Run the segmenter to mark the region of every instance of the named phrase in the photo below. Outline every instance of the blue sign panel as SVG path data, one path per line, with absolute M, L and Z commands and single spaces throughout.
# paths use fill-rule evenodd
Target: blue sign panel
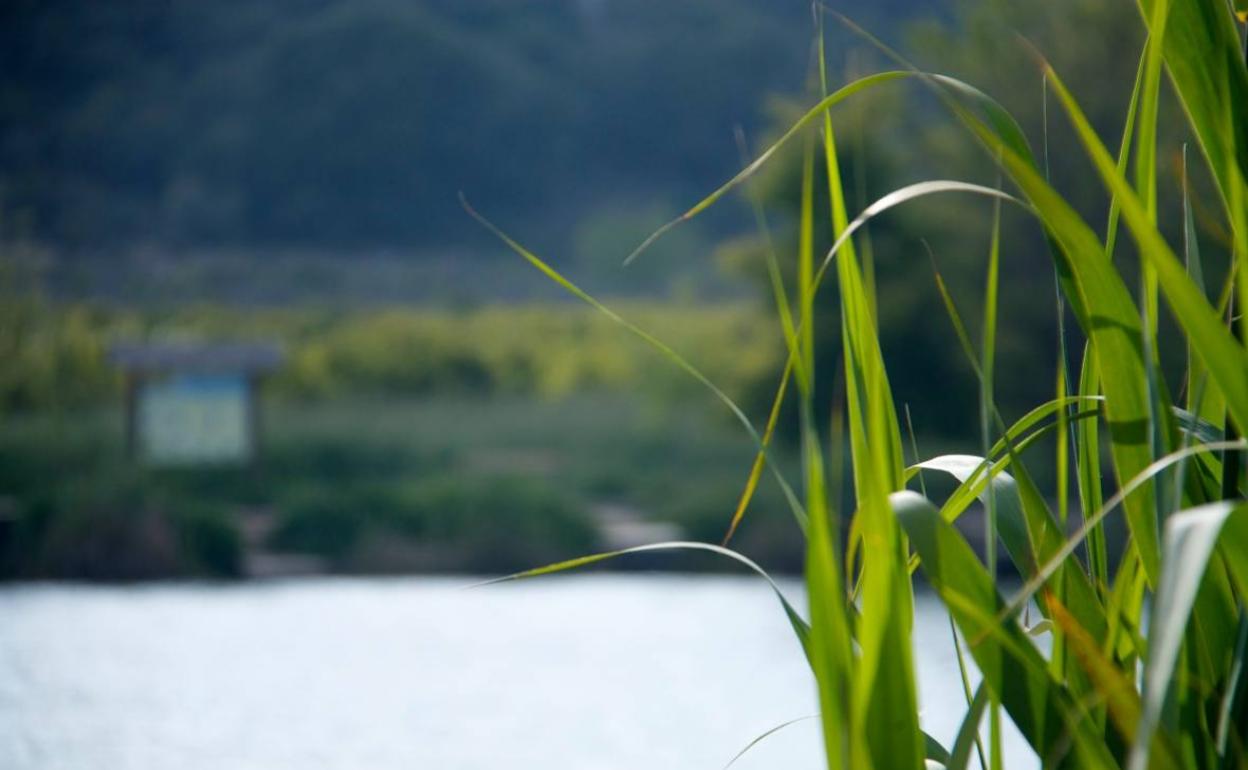
M 152 464 L 198 464 L 242 462 L 248 459 L 250 444 L 248 412 L 248 390 L 246 378 L 236 375 L 178 375 L 163 379 L 145 381 L 138 393 L 138 435 L 141 458 Z

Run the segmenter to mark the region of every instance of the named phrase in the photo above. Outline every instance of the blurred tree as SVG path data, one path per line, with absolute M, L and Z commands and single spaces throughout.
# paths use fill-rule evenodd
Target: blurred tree
M 457 208 L 456 190 L 467 190 L 478 205 L 507 222 L 525 221 L 529 236 L 568 232 L 579 214 L 610 199 L 685 198 L 732 170 L 732 125 L 754 123 L 761 96 L 796 82 L 804 66 L 809 7 L 804 0 L 776 4 L 754 0 L 617 0 L 595 3 L 561 0 L 529 2 L 426 0 L 283 0 L 271 3 L 143 0 L 118 5 L 76 0 L 13 0 L 0 6 L 0 189 L 11 207 L 34 214 L 37 236 L 63 249 L 99 252 L 126 249 L 138 243 L 180 247 L 293 245 L 337 248 L 436 248 L 479 233 Z

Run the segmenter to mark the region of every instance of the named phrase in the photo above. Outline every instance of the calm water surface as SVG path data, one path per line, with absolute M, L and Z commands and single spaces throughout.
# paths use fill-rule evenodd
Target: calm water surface
M 159 770 L 184 769 L 408 770 L 721 768 L 744 744 L 776 724 L 816 712 L 813 688 L 799 648 L 769 590 L 749 578 L 592 575 L 556 578 L 464 592 L 460 579 L 327 579 L 220 586 L 178 585 L 147 587 L 16 586 L 0 589 L 0 767 L 12 770 Z M 916 641 L 925 727 L 948 745 L 965 709 L 945 615 L 931 598 L 920 594 Z M 820 768 L 817 722 L 807 721 L 781 731 L 741 759 L 737 768 Z M 797 584 L 787 584 L 791 599 L 802 600 Z

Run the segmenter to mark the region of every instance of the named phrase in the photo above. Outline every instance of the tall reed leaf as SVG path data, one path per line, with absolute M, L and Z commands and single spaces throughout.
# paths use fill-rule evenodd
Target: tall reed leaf
M 1150 220 L 1144 206 L 1117 171 L 1109 155 L 1064 84 L 1050 68 L 1050 79 L 1091 159 L 1106 185 L 1121 200 L 1123 215 L 1136 240 L 1141 256 L 1156 268 L 1163 291 L 1171 308 L 1191 343 L 1225 396 L 1228 408 L 1240 424 L 1248 424 L 1248 357 L 1242 345 L 1228 331 L 1200 288 L 1193 283 L 1186 270 Z
M 1141 13 L 1153 32 L 1158 5 L 1172 6 L 1165 24 L 1165 63 L 1213 173 L 1232 222 L 1242 215 L 1231 212 L 1235 187 L 1242 187 L 1248 176 L 1248 77 L 1237 32 L 1227 3 L 1223 0 L 1138 0 Z M 1241 198 L 1239 208 L 1248 203 Z
M 1132 746 L 1128 770 L 1143 770 L 1148 767 L 1150 741 L 1161 717 L 1190 616 L 1206 569 L 1223 528 L 1231 517 L 1239 519 L 1234 525 L 1237 529 L 1244 526 L 1244 518 L 1248 516 L 1248 505 L 1239 502 L 1222 501 L 1173 515 L 1167 523 L 1165 542 L 1166 567 L 1157 594 L 1149 637 L 1149 656 L 1144 675 L 1144 703 L 1139 728 Z
M 905 491 L 892 494 L 891 504 L 920 557 L 923 572 L 959 626 L 988 687 L 993 690 L 1011 718 L 1047 766 L 1089 768 L 1114 768 L 1118 766 L 1085 713 L 1060 683 L 1053 678 L 1040 652 L 1013 619 L 998 620 L 1005 603 L 993 586 L 993 581 L 959 532 L 946 522 L 931 503 L 916 493 Z

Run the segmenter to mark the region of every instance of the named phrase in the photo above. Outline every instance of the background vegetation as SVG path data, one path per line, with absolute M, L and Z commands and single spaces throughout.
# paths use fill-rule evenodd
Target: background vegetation
M 618 262 L 645 235 L 741 165 L 735 126 L 754 149 L 775 138 L 810 101 L 809 3 L 604 0 L 486 3 L 299 0 L 263 5 L 129 4 L 125 10 L 65 0 L 7 3 L 0 16 L 0 252 L 5 262 L 0 307 L 0 429 L 13 455 L 43 455 L 38 484 L 0 486 L 1 508 L 30 512 L 36 486 L 62 510 L 85 506 L 88 496 L 51 492 L 77 486 L 176 518 L 202 492 L 141 474 L 105 494 L 109 480 L 132 478 L 104 449 L 116 440 L 118 377 L 104 356 L 112 340 L 216 337 L 281 339 L 290 364 L 266 386 L 266 397 L 295 424 L 332 414 L 339 433 L 316 438 L 350 477 L 388 453 L 354 428 L 391 403 L 398 415 L 417 402 L 435 409 L 474 398 L 495 423 L 514 411 L 536 410 L 571 432 L 583 410 L 553 406 L 601 397 L 625 410 L 691 414 L 689 452 L 664 455 L 678 466 L 721 440 L 725 422 L 693 387 L 594 313 L 553 300 L 559 290 L 487 239 L 454 200 L 458 189 L 505 226 L 516 226 L 583 286 L 626 300 L 619 308 L 699 365 L 757 420 L 767 416 L 785 345 L 771 311 L 762 247 L 746 205 L 732 199 L 667 237 L 625 271 Z M 887 2 L 839 7 L 925 63 L 983 85 L 1006 104 L 1032 137 L 1043 133 L 1041 79 L 1016 31 L 1053 57 L 1105 135 L 1119 130 L 1143 34 L 1109 3 L 1063 0 L 1049 4 Z M 977 263 L 992 224 L 986 209 L 938 202 L 885 215 L 870 224 L 884 355 L 924 448 L 976 446 L 977 385 L 972 367 L 949 352 L 957 342 L 932 281 L 928 245 L 954 299 L 973 305 L 982 285 Z M 936 99 L 882 89 L 842 109 L 839 154 L 852 210 L 901 183 L 946 174 L 993 184 L 998 172 L 943 119 Z M 1010 419 L 1047 397 L 1056 378 L 1053 270 L 1032 222 L 1007 212 L 998 347 L 998 407 Z M 678 494 L 640 469 L 627 487 L 665 489 L 630 502 L 654 519 L 708 522 L 733 506 L 735 466 L 700 475 Z M 800 153 L 789 153 L 757 175 L 750 195 L 763 205 L 777 253 L 792 253 L 798 238 Z M 827 424 L 840 393 L 839 304 L 825 293 L 818 299 L 817 423 Z M 1099 182 L 1075 153 L 1053 151 L 1045 165 L 1079 211 L 1095 222 L 1106 214 Z M 836 81 L 884 65 L 880 52 L 844 30 L 829 30 L 828 68 Z M 1165 110 L 1160 123 L 1161 228 L 1174 234 L 1174 154 L 1184 126 L 1177 110 Z M 281 460 L 283 421 L 274 421 L 273 464 L 288 467 L 291 490 L 264 499 L 279 511 L 317 496 L 294 487 L 331 469 Z M 1218 243 L 1222 228 L 1198 195 L 1194 213 L 1201 236 Z M 219 514 L 229 526 L 253 481 L 239 481 Z M 393 496 L 350 483 L 336 496 L 372 500 L 382 509 Z M 1076 139 L 1060 120 L 1049 119 L 1049 145 L 1068 149 Z M 573 508 L 612 497 L 572 481 Z M 1179 345 L 1160 349 L 1173 388 L 1182 364 Z M 797 440 L 793 399 L 780 425 L 787 453 Z M 794 531 L 776 537 L 777 564 L 790 565 Z M 422 466 L 416 459 L 387 471 L 395 485 Z M 816 220 L 813 244 L 828 246 L 831 226 Z M 1206 259 L 1211 285 L 1224 269 L 1216 252 Z M 317 550 L 307 534 L 282 541 L 289 547 Z M 1033 473 L 1044 480 L 1053 463 L 1039 459 Z M 57 443 L 100 447 L 83 455 Z M 828 206 L 821 177 L 815 206 Z

